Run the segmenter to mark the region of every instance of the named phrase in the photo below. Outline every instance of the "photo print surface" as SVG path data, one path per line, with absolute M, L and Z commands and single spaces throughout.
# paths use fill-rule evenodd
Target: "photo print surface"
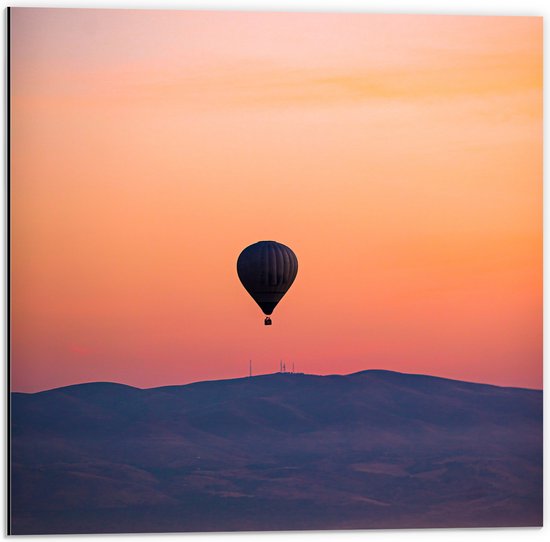
M 542 522 L 542 18 L 534 17 L 460 16 L 159 10 L 9 9 L 11 189 L 10 528 L 13 534 L 175 532 L 540 526 Z

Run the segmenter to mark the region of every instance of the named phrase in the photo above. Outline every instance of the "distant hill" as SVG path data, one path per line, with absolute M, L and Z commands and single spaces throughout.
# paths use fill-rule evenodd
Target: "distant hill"
M 33 394 L 13 393 L 11 430 L 12 462 L 11 529 L 13 534 L 145 532 L 515 526 L 542 525 L 542 391 L 484 385 L 421 375 L 372 370 L 348 375 L 321 376 L 283 373 L 148 389 L 109 383 L 80 384 Z

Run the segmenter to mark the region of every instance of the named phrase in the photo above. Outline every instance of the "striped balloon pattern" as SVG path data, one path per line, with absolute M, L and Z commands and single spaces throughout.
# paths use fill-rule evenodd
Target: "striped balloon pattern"
M 298 261 L 294 252 L 286 245 L 273 241 L 261 241 L 247 247 L 242 251 L 237 260 L 237 272 L 240 280 L 244 287 L 261 309 L 265 315 L 270 315 L 286 293 L 295 280 L 298 270 Z

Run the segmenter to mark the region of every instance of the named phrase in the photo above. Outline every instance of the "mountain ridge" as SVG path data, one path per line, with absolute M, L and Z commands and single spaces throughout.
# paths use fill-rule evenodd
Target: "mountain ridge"
M 513 389 L 538 392 L 542 393 L 543 389 L 523 387 L 519 386 L 507 386 L 481 382 L 467 381 L 458 379 L 420 373 L 410 373 L 381 369 L 367 369 L 346 374 L 332 374 L 322 375 L 311 373 L 295 372 L 282 372 L 266 373 L 249 376 L 237 377 L 222 379 L 201 380 L 182 384 L 172 384 L 143 388 L 119 382 L 105 381 L 93 381 L 70 384 L 33 392 L 14 391 L 10 394 L 19 395 L 33 395 L 72 389 L 78 389 L 82 387 L 93 386 L 110 386 L 144 391 L 151 390 L 158 390 L 168 388 L 183 388 L 189 386 L 200 385 L 210 383 L 216 383 L 242 381 L 248 381 L 262 378 L 284 376 L 282 377 L 294 376 L 322 378 L 329 378 L 340 377 L 344 378 L 364 376 L 386 376 L 395 377 L 400 376 L 421 378 L 476 386 L 486 386 L 496 388 Z
M 535 526 L 542 524 L 542 391 L 491 385 L 380 370 L 369 370 L 347 375 L 315 375 L 281 373 L 142 389 L 115 383 L 86 383 L 30 394 L 11 394 L 12 481 L 12 521 L 14 534 L 264 530 L 443 527 Z

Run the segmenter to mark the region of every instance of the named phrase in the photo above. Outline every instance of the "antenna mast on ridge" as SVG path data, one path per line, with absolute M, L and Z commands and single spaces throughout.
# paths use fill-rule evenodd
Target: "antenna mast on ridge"
M 252 362 L 253 361 L 249 360 L 249 377 L 252 377 Z

